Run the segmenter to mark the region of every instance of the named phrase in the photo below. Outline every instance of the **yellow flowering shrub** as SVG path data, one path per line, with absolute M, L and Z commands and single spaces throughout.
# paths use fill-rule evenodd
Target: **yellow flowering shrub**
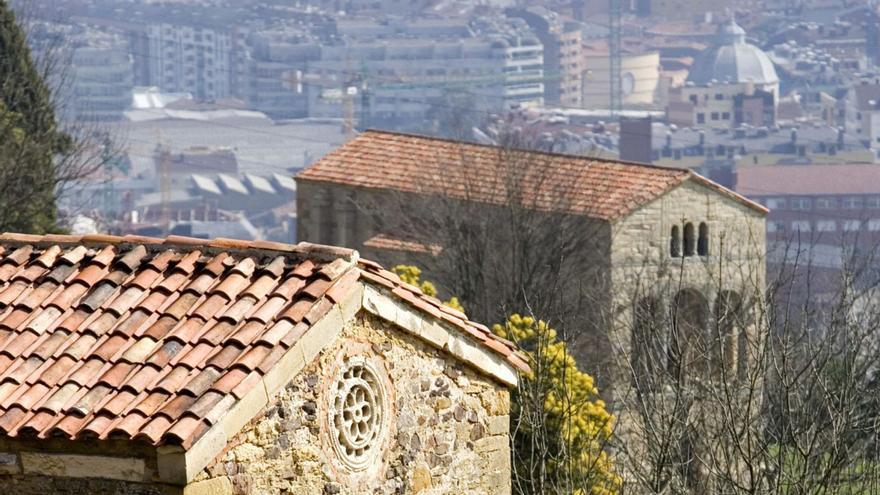
M 528 355 L 532 373 L 522 377 L 520 387 L 511 394 L 511 431 L 514 446 L 513 459 L 516 480 L 513 487 L 516 494 L 614 495 L 619 492 L 622 483 L 605 448 L 613 434 L 614 418 L 607 410 L 590 375 L 579 370 L 574 359 L 567 351 L 566 344 L 558 339 L 557 332 L 544 322 L 531 317 L 512 314 L 504 324 L 493 325 L 493 333 L 517 343 Z M 431 282 L 421 280 L 421 270 L 416 266 L 398 265 L 392 269 L 403 281 L 420 288 L 424 294 L 437 297 L 437 289 Z M 452 297 L 444 304 L 464 312 L 457 298 Z
M 547 452 L 564 452 L 568 454 L 549 459 L 542 488 L 555 487 L 554 493 L 565 493 L 564 487 L 572 487 L 573 494 L 609 495 L 617 493 L 622 482 L 605 448 L 613 434 L 614 418 L 598 395 L 592 376 L 579 370 L 565 343 L 559 340 L 556 331 L 544 322 L 531 317 L 514 314 L 503 324 L 493 325 L 493 333 L 515 342 L 528 353 L 533 372 L 523 378 L 520 388 L 512 397 L 511 423 L 519 426 L 514 441 L 516 450 L 527 449 L 536 443 L 532 437 L 537 436 L 549 446 Z M 533 458 L 518 459 L 519 452 L 514 453 L 514 462 L 526 462 L 530 466 L 515 466 L 520 472 L 532 470 Z M 544 421 L 534 421 L 530 418 L 542 416 Z

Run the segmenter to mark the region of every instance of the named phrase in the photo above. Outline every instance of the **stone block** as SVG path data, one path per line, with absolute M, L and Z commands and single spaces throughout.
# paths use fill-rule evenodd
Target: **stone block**
M 509 427 L 510 419 L 508 415 L 502 416 L 492 416 L 487 419 L 487 431 L 489 435 L 507 435 L 509 432 Z
M 140 458 L 97 456 L 62 454 L 47 454 L 31 452 L 21 452 L 22 469 L 24 474 L 77 478 L 99 478 L 138 482 L 145 482 L 146 469 L 144 460 Z
M 413 470 L 412 493 L 417 494 L 431 488 L 432 484 L 432 480 L 430 470 L 426 465 L 419 465 Z
M 229 477 L 224 476 L 188 484 L 184 489 L 182 495 L 233 495 L 233 484 Z
M 191 481 L 203 469 L 210 464 L 219 453 L 225 448 L 227 441 L 227 432 L 222 424 L 217 424 L 206 432 L 185 454 L 186 481 Z
M 465 336 L 455 335 L 451 335 L 447 344 L 447 349 L 456 357 L 468 363 L 487 374 L 510 386 L 516 386 L 518 383 L 518 374 L 509 364 L 498 357 L 472 343 Z
M 304 357 L 300 343 L 299 342 L 287 351 L 270 371 L 263 378 L 267 395 L 272 396 L 289 382 L 307 364 Z
M 299 341 L 296 346 L 301 348 L 303 357 L 306 363 L 310 363 L 324 348 L 334 342 L 336 338 L 341 332 L 345 322 L 341 311 L 338 306 L 333 306 L 328 312 L 305 333 Z
M 242 427 L 258 414 L 268 403 L 268 398 L 265 387 L 261 384 L 258 384 L 235 405 L 223 418 L 221 424 L 227 436 L 227 441 L 232 440 Z
M 495 436 L 488 436 L 480 439 L 474 442 L 474 450 L 479 453 L 490 452 L 509 449 L 509 437 L 505 435 L 497 435 Z
M 18 461 L 18 456 L 14 453 L 7 453 L 3 452 L 5 453 L 0 453 L 0 474 L 18 474 L 22 471 Z
M 354 317 L 363 307 L 364 290 L 365 290 L 363 283 L 358 282 L 350 291 L 344 300 L 339 303 L 340 310 L 342 311 L 343 320 L 348 321 Z

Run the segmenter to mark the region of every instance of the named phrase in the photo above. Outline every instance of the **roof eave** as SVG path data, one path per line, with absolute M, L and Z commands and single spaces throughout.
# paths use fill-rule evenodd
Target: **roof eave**
M 717 192 L 737 202 L 738 202 L 762 215 L 766 216 L 770 210 L 762 205 L 743 196 L 701 175 L 691 172 L 689 178 L 706 187 L 713 189 Z

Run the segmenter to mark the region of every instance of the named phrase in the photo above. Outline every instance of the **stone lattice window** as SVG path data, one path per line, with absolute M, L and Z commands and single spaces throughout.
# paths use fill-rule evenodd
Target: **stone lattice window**
M 380 450 L 384 433 L 385 391 L 378 374 L 369 363 L 362 359 L 352 358 L 343 369 L 333 388 L 329 413 L 329 421 L 332 443 L 341 461 L 351 469 L 358 470 L 367 468 Z

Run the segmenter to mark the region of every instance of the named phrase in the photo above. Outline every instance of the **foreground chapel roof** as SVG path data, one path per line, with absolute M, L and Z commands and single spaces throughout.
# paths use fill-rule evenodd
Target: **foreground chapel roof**
M 522 202 L 538 210 L 566 212 L 603 220 L 617 220 L 688 180 L 692 180 L 761 213 L 768 212 L 764 207 L 690 170 L 544 152 L 512 149 L 445 139 L 384 131 L 367 130 L 296 175 L 295 179 L 367 188 L 393 190 L 409 193 L 446 196 L 493 204 L 504 204 L 512 194 L 523 194 Z M 512 178 L 516 186 L 509 187 Z
M 383 318 L 509 385 L 516 383 L 516 370 L 529 370 L 512 343 L 491 335 L 490 331 L 369 261 L 359 260 L 357 251 L 305 243 L 295 245 L 218 239 L 211 241 L 173 236 L 163 239 L 138 237 L 30 235 L 4 234 L 0 238 L 0 433 L 9 437 L 131 439 L 155 445 L 176 445 L 187 451 L 206 436 L 231 437 L 237 424 L 225 417 L 245 402 L 253 407 L 252 395 L 270 397 L 299 371 L 293 362 L 308 362 L 337 336 L 344 321 L 362 309 Z

